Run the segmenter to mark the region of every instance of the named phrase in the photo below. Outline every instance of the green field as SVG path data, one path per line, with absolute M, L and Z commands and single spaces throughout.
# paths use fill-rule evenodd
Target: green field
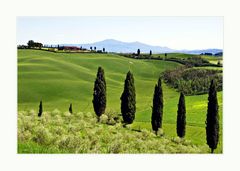
M 104 67 L 107 86 L 107 110 L 112 110 L 120 114 L 120 97 L 123 90 L 123 86 L 126 74 L 131 69 L 135 80 L 137 108 L 135 121 L 131 126 L 132 128 L 141 129 L 145 128 L 151 130 L 151 109 L 153 92 L 155 84 L 161 72 L 167 69 L 172 69 L 181 65 L 178 63 L 165 61 L 147 60 L 138 60 L 127 58 L 114 54 L 75 53 L 71 54 L 67 53 L 56 53 L 38 50 L 18 50 L 18 111 L 25 111 L 33 109 L 37 112 L 40 99 L 43 100 L 43 109 L 47 111 L 52 111 L 56 109 L 63 111 L 67 111 L 70 103 L 73 103 L 73 112 L 93 112 L 92 101 L 93 86 L 98 66 Z M 190 140 L 196 145 L 206 146 L 205 129 L 205 122 L 207 107 L 207 95 L 200 95 L 196 96 L 186 96 L 187 122 L 186 139 Z M 176 116 L 179 93 L 163 84 L 164 107 L 163 126 L 164 133 L 166 137 L 176 137 Z M 222 126 L 222 92 L 218 92 L 218 96 L 220 120 Z M 216 152 L 222 153 L 222 135 Z
M 213 56 L 201 55 L 202 58 L 207 60 L 211 63 L 216 64 L 218 63 L 218 60 L 222 65 L 223 63 L 223 57 L 217 57 Z
M 190 54 L 176 53 L 167 53 L 166 59 L 167 58 L 174 58 L 172 57 L 177 58 L 189 58 L 193 56 L 197 56 L 195 55 Z M 153 57 L 160 57 L 158 56 L 163 57 L 165 58 L 165 54 L 164 53 L 162 54 L 153 54 Z

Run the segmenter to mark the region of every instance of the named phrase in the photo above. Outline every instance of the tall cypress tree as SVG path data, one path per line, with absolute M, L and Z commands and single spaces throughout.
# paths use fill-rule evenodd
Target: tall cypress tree
M 212 80 L 211 83 L 209 90 L 208 102 L 208 106 L 206 122 L 206 135 L 207 143 L 211 150 L 211 152 L 212 154 L 217 147 L 217 146 L 219 139 L 219 123 L 218 106 L 217 93 L 216 88 L 216 84 L 214 80 Z
M 124 123 L 127 124 L 131 124 L 135 118 L 136 106 L 136 96 L 135 92 L 134 79 L 133 74 L 129 71 L 127 74 L 125 81 L 124 90 L 122 94 L 120 100 L 121 98 L 121 111 L 123 118 Z
M 181 92 L 178 105 L 177 118 L 177 135 L 181 138 L 183 138 L 185 135 L 186 119 L 186 114 L 185 99 L 184 94 Z
M 140 55 L 140 49 L 138 49 L 137 52 L 138 58 Z
M 73 111 L 72 108 L 72 103 L 70 103 L 69 111 L 72 115 Z
M 42 100 L 41 99 L 39 106 L 39 110 L 38 117 L 41 117 L 43 110 L 42 104 Z
M 97 75 L 94 86 L 93 99 L 92 101 L 93 103 L 94 110 L 98 118 L 98 122 L 99 121 L 99 117 L 105 112 L 106 104 L 106 83 L 105 79 L 104 72 L 103 68 L 99 67 L 98 70 Z
M 158 82 L 159 83 L 155 85 L 155 89 L 153 98 L 152 115 L 151 121 L 153 132 L 154 130 L 157 136 L 158 129 L 161 128 L 162 128 L 163 109 L 163 93 L 162 91 L 161 80 L 159 76 Z

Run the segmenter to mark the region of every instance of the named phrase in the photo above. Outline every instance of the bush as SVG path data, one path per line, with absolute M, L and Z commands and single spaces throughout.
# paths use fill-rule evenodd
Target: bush
M 35 115 L 33 118 L 28 112 L 22 111 L 18 113 L 18 144 L 36 144 L 40 147 L 46 149 L 42 152 L 49 153 L 57 153 L 61 152 L 68 153 L 192 153 L 207 152 L 206 146 L 193 146 L 191 142 L 182 141 L 176 142 L 164 137 L 157 137 L 149 130 L 143 129 L 139 132 L 133 131 L 130 129 L 122 128 L 122 123 L 116 123 L 113 125 L 109 125 L 100 123 L 96 123 L 96 118 L 94 113 L 76 113 L 76 115 L 64 116 L 64 113 L 53 110 L 53 112 L 44 112 L 44 115 L 40 119 Z M 110 117 L 112 120 L 116 113 L 110 110 L 101 116 L 101 118 L 106 117 L 107 123 Z M 30 145 L 24 147 L 29 148 L 31 152 L 40 153 L 41 151 L 36 150 Z M 48 149 L 52 149 L 54 151 L 48 151 Z M 19 150 L 23 152 L 25 150 Z

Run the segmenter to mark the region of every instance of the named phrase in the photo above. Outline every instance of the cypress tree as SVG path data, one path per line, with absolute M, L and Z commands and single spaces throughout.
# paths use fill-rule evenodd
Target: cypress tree
M 72 108 L 72 103 L 70 103 L 69 112 L 72 114 L 73 113 Z
M 212 154 L 217 147 L 217 146 L 219 139 L 219 123 L 218 106 L 217 93 L 216 88 L 216 84 L 214 80 L 212 80 L 211 83 L 209 90 L 208 102 L 208 106 L 206 122 L 206 137 L 207 143 L 211 150 L 211 152 Z
M 177 118 L 177 135 L 181 138 L 183 138 L 185 135 L 186 119 L 186 114 L 185 99 L 184 94 L 181 92 L 178 105 Z
M 127 124 L 131 124 L 135 118 L 136 106 L 136 96 L 135 92 L 134 79 L 133 74 L 129 71 L 127 74 L 125 81 L 124 88 L 124 90 L 122 94 L 120 100 L 121 98 L 121 111 L 124 123 Z
M 105 112 L 106 104 L 106 83 L 105 79 L 104 72 L 103 68 L 99 67 L 98 68 L 97 76 L 96 78 L 94 86 L 93 99 L 92 101 L 93 103 L 94 110 L 98 118 L 98 122 L 99 121 L 99 117 Z
M 140 56 L 140 49 L 137 50 L 137 55 Z
M 43 110 L 42 104 L 42 100 L 41 99 L 39 106 L 39 110 L 38 117 L 41 117 Z
M 158 129 L 161 128 L 162 128 L 163 109 L 163 93 L 162 91 L 161 80 L 159 76 L 158 82 L 159 83 L 155 85 L 155 89 L 153 97 L 152 115 L 151 121 L 153 132 L 154 130 L 156 135 L 157 135 Z

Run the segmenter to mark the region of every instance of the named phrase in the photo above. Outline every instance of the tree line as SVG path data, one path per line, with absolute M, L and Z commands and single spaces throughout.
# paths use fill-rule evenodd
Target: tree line
M 190 68 L 185 66 L 181 66 L 176 68 L 172 70 L 167 70 L 163 72 L 162 77 L 165 83 L 169 86 L 176 89 L 180 92 L 182 92 L 186 95 L 196 95 L 208 93 L 209 89 L 209 86 L 212 80 L 214 79 L 216 83 L 217 88 L 216 86 L 217 91 L 222 91 L 223 84 L 222 71 L 223 70 L 206 69 L 200 68 L 202 69 L 194 68 Z
M 219 139 L 219 123 L 218 104 L 217 95 L 216 84 L 215 80 L 212 80 L 210 86 L 208 96 L 208 106 L 206 118 L 206 140 L 208 145 L 211 150 L 212 154 L 217 147 Z M 132 124 L 135 118 L 136 108 L 136 95 L 133 75 L 129 70 L 125 77 L 124 88 L 122 94 L 120 98 L 121 102 L 121 113 L 123 120 L 123 124 L 124 128 L 127 124 Z M 104 71 L 103 67 L 98 67 L 96 79 L 94 83 L 93 96 L 93 101 L 92 99 L 93 106 L 98 122 L 100 121 L 100 116 L 105 113 L 107 101 L 106 95 L 107 89 Z M 157 136 L 159 129 L 162 129 L 163 109 L 163 93 L 162 88 L 161 77 L 159 77 L 154 89 L 152 108 L 151 123 L 152 129 Z M 176 130 L 177 134 L 180 138 L 184 138 L 186 130 L 186 114 L 185 97 L 183 92 L 180 92 L 177 114 Z M 41 117 L 43 110 L 42 101 L 40 101 L 39 110 L 38 116 Z M 70 104 L 69 111 L 71 113 L 73 112 L 72 108 L 72 104 Z

